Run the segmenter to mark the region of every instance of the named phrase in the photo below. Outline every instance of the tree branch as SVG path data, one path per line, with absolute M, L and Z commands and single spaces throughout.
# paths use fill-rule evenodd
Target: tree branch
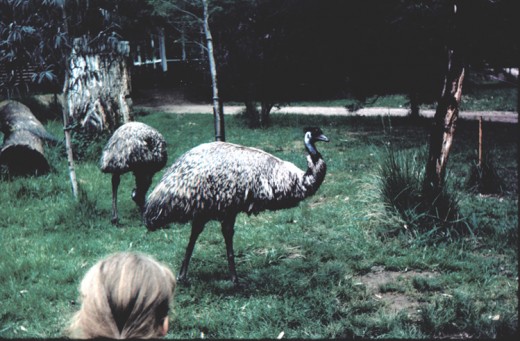
M 181 12 L 188 15 L 189 16 L 193 18 L 198 21 L 198 22 L 202 24 L 203 22 L 203 20 L 199 17 L 193 13 L 189 11 L 183 9 L 174 4 L 171 4 L 172 7 Z

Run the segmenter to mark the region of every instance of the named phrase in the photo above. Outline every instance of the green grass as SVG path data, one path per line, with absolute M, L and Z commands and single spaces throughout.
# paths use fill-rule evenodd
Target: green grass
M 239 215 L 236 222 L 235 249 L 238 274 L 246 286 L 236 293 L 229 280 L 224 243 L 217 222 L 209 223 L 197 242 L 190 269 L 191 285 L 177 287 L 167 338 L 276 338 L 282 331 L 285 338 L 402 338 L 465 337 L 484 338 L 506 337 L 517 333 L 518 315 L 517 198 L 516 125 L 486 124 L 486 138 L 499 174 L 508 186 L 500 196 L 481 196 L 466 188 L 466 180 L 475 159 L 478 139 L 476 122 L 460 121 L 448 166 L 454 190 L 458 194 L 460 210 L 475 235 L 434 244 L 423 243 L 404 231 L 403 220 L 385 207 L 380 195 L 380 166 L 389 145 L 396 150 L 421 151 L 427 142 L 428 122 L 412 124 L 402 119 L 359 118 L 274 115 L 272 128 L 249 130 L 239 116 L 226 117 L 227 141 L 261 148 L 303 168 L 306 164 L 302 138 L 302 127 L 318 124 L 332 142 L 318 145 L 328 165 L 328 173 L 319 191 L 295 208 L 253 216 Z M 130 174 L 123 176 L 119 190 L 119 211 L 122 228 L 110 225 L 111 199 L 110 177 L 97 169 L 99 154 L 106 138 L 102 138 L 88 147 L 76 167 L 81 194 L 79 203 L 72 200 L 63 145 L 45 149 L 55 171 L 37 178 L 1 179 L 0 187 L 0 338 L 59 338 L 72 313 L 78 309 L 78 284 L 88 268 L 108 253 L 125 250 L 146 251 L 178 272 L 190 231 L 189 225 L 172 225 L 169 229 L 147 232 L 130 197 L 134 179 Z M 190 148 L 213 139 L 212 115 L 180 115 L 153 113 L 136 119 L 159 129 L 168 141 L 169 163 Z M 45 126 L 58 137 L 61 133 L 60 122 L 48 121 Z M 404 232 L 390 235 L 381 233 L 389 228 Z M 387 276 L 388 282 L 375 282 L 375 275 Z M 159 180 L 164 170 L 154 177 L 153 187 Z M 397 304 L 405 299 L 412 304 Z

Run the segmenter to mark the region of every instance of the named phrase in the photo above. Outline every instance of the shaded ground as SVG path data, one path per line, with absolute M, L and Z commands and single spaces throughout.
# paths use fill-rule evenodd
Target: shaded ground
M 212 114 L 213 110 L 211 104 L 196 103 L 189 102 L 181 92 L 173 90 L 149 90 L 140 92 L 139 96 L 134 99 L 134 109 L 145 111 L 157 111 L 182 114 L 201 113 Z M 299 114 L 303 115 L 358 116 L 391 116 L 395 117 L 408 115 L 408 109 L 404 108 L 387 108 L 383 107 L 363 108 L 353 112 L 349 112 L 346 107 L 300 106 L 287 106 L 279 108 L 273 108 L 271 114 Z M 461 111 L 458 116 L 464 119 L 476 120 L 482 117 L 483 121 L 489 121 L 509 123 L 518 123 L 518 114 L 515 112 L 493 111 L 481 111 L 473 112 Z M 228 115 L 232 115 L 241 113 L 246 108 L 241 105 L 228 105 L 224 104 L 224 113 Z M 428 117 L 433 117 L 436 111 L 423 109 L 420 113 L 421 116 Z

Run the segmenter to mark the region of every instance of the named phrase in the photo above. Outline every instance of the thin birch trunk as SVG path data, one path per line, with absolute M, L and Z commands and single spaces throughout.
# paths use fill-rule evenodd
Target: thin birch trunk
M 224 118 L 222 105 L 221 105 L 218 93 L 217 73 L 213 50 L 213 45 L 211 32 L 209 26 L 209 18 L 208 5 L 207 0 L 201 0 L 203 4 L 204 16 L 203 24 L 207 45 L 209 62 L 210 66 L 210 70 L 212 82 L 213 98 L 213 108 L 215 124 L 215 141 L 225 141 Z
M 65 140 L 65 144 L 68 163 L 69 172 L 69 176 L 71 184 L 72 193 L 75 199 L 78 199 L 78 187 L 76 175 L 75 170 L 75 166 L 72 147 L 71 136 L 70 120 L 68 96 L 69 88 L 68 83 L 69 79 L 68 72 L 69 67 L 67 65 L 65 72 L 65 79 L 63 91 L 62 102 L 63 120 Z M 69 63 L 69 58 L 67 58 L 67 63 Z
M 77 201 L 78 197 L 78 187 L 76 175 L 75 171 L 75 167 L 73 155 L 71 138 L 70 129 L 69 125 L 70 125 L 69 105 L 67 100 L 69 88 L 68 84 L 69 80 L 70 57 L 67 57 L 66 60 L 63 91 L 62 101 L 63 123 L 64 127 L 65 143 L 66 151 L 67 155 L 69 172 L 69 176 L 71 183 L 72 194 Z M 67 19 L 65 8 L 65 1 L 62 4 L 62 16 L 64 28 L 67 36 L 69 32 L 68 30 Z

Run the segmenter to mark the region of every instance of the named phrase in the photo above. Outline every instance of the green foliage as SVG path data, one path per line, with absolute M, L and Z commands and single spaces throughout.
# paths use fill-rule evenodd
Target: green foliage
M 244 289 L 235 292 L 229 279 L 223 239 L 218 222 L 210 222 L 197 242 L 190 269 L 191 285 L 177 287 L 170 317 L 170 330 L 166 339 L 209 338 L 275 338 L 283 332 L 283 338 L 405 338 L 506 337 L 517 333 L 518 314 L 517 193 L 505 191 L 500 197 L 483 197 L 466 190 L 463 181 L 453 181 L 453 192 L 457 193 L 460 212 L 470 221 L 475 237 L 455 238 L 436 244 L 415 242 L 420 235 L 380 233 L 391 229 L 403 230 L 403 218 L 387 210 L 381 198 L 379 164 L 386 157 L 389 142 L 395 150 L 408 149 L 407 155 L 420 155 L 426 134 L 423 128 L 400 119 L 382 123 L 381 119 L 314 116 L 272 115 L 272 128 L 250 130 L 239 117 L 227 116 L 227 141 L 257 147 L 304 168 L 306 164 L 301 128 L 312 125 L 319 125 L 332 142 L 318 146 L 328 164 L 328 173 L 319 191 L 295 208 L 249 216 L 242 214 L 237 217 L 235 239 L 237 271 L 244 283 Z M 42 177 L 1 179 L 0 187 L 0 338 L 59 338 L 70 317 L 78 308 L 78 284 L 88 268 L 105 255 L 116 251 L 133 250 L 149 253 L 178 271 L 190 233 L 190 225 L 173 223 L 168 229 L 148 233 L 130 196 L 135 181 L 131 174 L 123 175 L 119 189 L 120 229 L 110 225 L 111 193 L 110 176 L 100 172 L 97 165 L 100 149 L 109 136 L 102 136 L 76 165 L 80 194 L 77 201 L 72 198 L 63 143 L 45 147 L 53 171 Z M 169 164 L 188 149 L 213 139 L 213 115 L 181 115 L 153 113 L 136 118 L 160 130 L 168 142 Z M 504 178 L 516 177 L 516 130 L 493 124 L 488 133 L 501 138 L 496 141 L 496 156 L 502 167 L 498 170 Z M 460 133 L 451 155 L 449 177 L 464 178 L 472 158 L 467 122 L 460 121 L 458 128 Z M 60 122 L 47 121 L 46 128 L 57 137 L 62 134 Z M 384 283 L 374 282 L 376 267 L 390 279 Z M 408 158 L 410 170 L 422 168 L 420 158 Z M 164 170 L 153 178 L 152 188 L 159 182 Z M 403 305 L 401 301 L 412 301 L 412 306 Z

